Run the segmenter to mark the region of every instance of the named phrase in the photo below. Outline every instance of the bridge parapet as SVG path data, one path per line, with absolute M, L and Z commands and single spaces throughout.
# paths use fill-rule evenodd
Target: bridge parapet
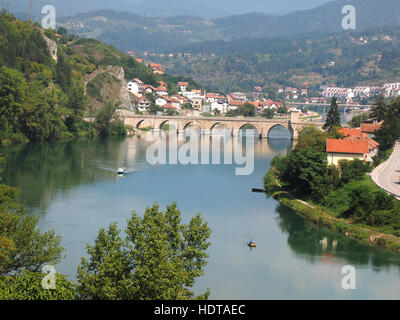
M 237 135 L 244 126 L 249 124 L 255 127 L 259 133 L 260 137 L 267 138 L 271 129 L 278 125 L 282 126 L 288 129 L 293 140 L 297 139 L 300 130 L 307 126 L 312 125 L 322 130 L 323 122 L 309 121 L 303 119 L 299 119 L 298 114 L 292 115 L 290 119 L 269 119 L 253 117 L 252 118 L 238 117 L 233 118 L 227 117 L 199 117 L 177 116 L 138 115 L 134 112 L 126 110 L 118 110 L 118 113 L 123 120 L 125 124 L 137 128 L 151 127 L 153 129 L 158 130 L 162 128 L 163 124 L 169 123 L 174 125 L 178 132 L 182 132 L 191 124 L 197 124 L 202 130 L 206 134 L 210 132 L 215 126 L 219 124 L 223 125 L 232 132 L 233 135 Z

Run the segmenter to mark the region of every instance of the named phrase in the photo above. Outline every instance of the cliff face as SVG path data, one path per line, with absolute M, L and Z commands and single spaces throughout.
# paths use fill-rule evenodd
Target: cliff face
M 127 83 L 125 79 L 125 73 L 123 67 L 119 66 L 108 66 L 104 68 L 100 67 L 83 79 L 85 87 L 85 92 L 89 97 L 91 105 L 96 109 L 101 107 L 105 99 L 110 99 L 114 101 L 120 101 L 125 108 L 132 110 L 133 108 L 129 92 L 127 88 Z
M 46 36 L 43 30 L 41 30 L 42 35 L 44 39 L 45 40 L 50 54 L 52 58 L 56 61 L 57 61 L 57 51 L 58 53 L 57 43 L 53 40 Z

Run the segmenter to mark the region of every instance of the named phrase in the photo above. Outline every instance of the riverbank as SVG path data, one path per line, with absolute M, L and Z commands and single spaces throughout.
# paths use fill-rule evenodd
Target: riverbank
M 295 197 L 288 192 L 282 190 L 275 192 L 271 195 L 274 199 L 287 206 L 293 209 L 297 214 L 319 226 L 326 228 L 334 232 L 340 233 L 346 236 L 378 247 L 392 250 L 400 253 L 400 238 L 389 234 L 383 233 L 370 226 L 362 225 L 353 223 L 347 219 L 335 217 L 327 212 L 322 208 L 311 204 Z

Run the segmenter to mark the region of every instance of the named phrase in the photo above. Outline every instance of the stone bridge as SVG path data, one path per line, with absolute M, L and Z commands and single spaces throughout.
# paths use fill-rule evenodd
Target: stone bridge
M 204 134 L 210 134 L 214 127 L 218 125 L 222 125 L 226 128 L 231 131 L 233 136 L 237 136 L 242 128 L 247 125 L 251 125 L 256 128 L 261 138 L 268 138 L 271 129 L 276 126 L 282 126 L 288 129 L 293 140 L 297 140 L 299 132 L 305 127 L 310 126 L 314 126 L 322 131 L 324 123 L 320 122 L 307 120 L 299 118 L 299 113 L 292 112 L 289 119 L 280 119 L 250 118 L 210 117 L 199 117 L 177 116 L 164 116 L 138 115 L 134 112 L 126 110 L 119 110 L 118 113 L 124 124 L 138 129 L 151 128 L 154 130 L 161 130 L 164 124 L 168 124 L 172 125 L 177 129 L 178 133 L 182 133 L 187 128 L 191 125 L 198 125 Z

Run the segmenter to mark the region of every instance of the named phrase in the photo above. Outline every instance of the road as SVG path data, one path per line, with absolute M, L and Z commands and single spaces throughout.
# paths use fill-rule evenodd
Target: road
M 380 165 L 371 173 L 371 177 L 376 184 L 383 189 L 391 193 L 400 198 L 400 144 L 398 143 L 395 147 L 393 152 L 390 158 L 385 162 Z

